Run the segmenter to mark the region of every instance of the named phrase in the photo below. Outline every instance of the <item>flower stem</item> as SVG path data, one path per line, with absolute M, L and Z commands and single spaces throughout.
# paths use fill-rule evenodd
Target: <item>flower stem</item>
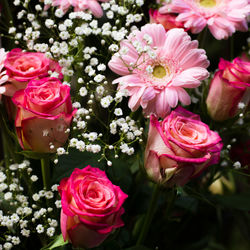
M 45 158 L 41 158 L 41 167 L 42 173 L 43 183 L 44 189 L 48 190 L 50 187 L 50 159 L 46 157 Z
M 146 214 L 144 222 L 142 228 L 141 232 L 137 241 L 136 245 L 139 245 L 143 243 L 146 237 L 149 230 L 149 226 L 150 226 L 156 210 L 157 206 L 157 200 L 160 192 L 160 186 L 159 184 L 155 184 L 154 186 L 153 195 L 152 193 L 150 204 Z
M 8 144 L 6 140 L 6 137 L 3 131 L 2 133 L 3 150 L 4 158 L 5 166 L 8 170 L 10 164 L 10 160 L 11 158 L 9 153 Z
M 199 47 L 205 49 L 205 44 L 207 33 L 207 27 L 205 28 L 204 29 L 198 36 L 197 39 L 199 42 Z
M 6 19 L 8 19 L 4 21 L 7 21 L 8 26 L 10 22 L 12 25 L 13 23 L 13 19 L 9 5 L 8 0 L 3 0 L 3 9 L 6 14 Z

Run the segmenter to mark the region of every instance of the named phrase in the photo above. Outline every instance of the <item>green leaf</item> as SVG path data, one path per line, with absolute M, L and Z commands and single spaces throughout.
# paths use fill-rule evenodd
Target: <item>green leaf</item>
M 69 177 L 72 172 L 76 168 L 82 169 L 90 164 L 92 167 L 96 167 L 103 168 L 104 166 L 105 161 L 98 162 L 98 159 L 101 157 L 100 154 L 95 154 L 87 152 L 81 152 L 75 149 L 69 149 L 69 154 L 60 156 L 59 161 L 55 168 L 53 172 L 52 181 L 52 183 L 59 183 L 62 178 Z
M 113 184 L 120 186 L 125 193 L 129 192 L 132 182 L 132 174 L 130 170 L 130 166 L 132 165 L 132 162 L 125 159 L 111 159 L 112 163 L 112 167 L 107 168 L 107 170 L 106 172 L 109 178 L 112 180 Z
M 8 125 L 7 125 L 6 121 L 3 116 L 2 113 L 0 118 L 1 122 L 1 128 L 2 128 L 4 132 L 8 134 L 10 138 L 12 138 L 17 145 L 19 145 L 19 144 L 16 134 L 10 130 Z
M 30 151 L 20 151 L 22 152 L 18 152 L 18 154 L 22 154 L 23 155 L 27 158 L 38 160 L 42 159 L 43 158 L 50 158 L 54 156 L 54 154 L 48 153 L 41 153 Z
M 130 166 L 130 169 L 133 175 L 135 173 L 139 170 L 139 161 L 137 160 L 135 160 L 133 164 Z
M 249 211 L 250 209 L 250 194 L 248 193 L 242 193 L 242 194 L 224 195 L 225 196 L 216 195 L 213 197 L 212 198 L 216 203 L 221 205 L 227 208 L 242 210 Z
M 42 250 L 49 250 L 59 247 L 63 246 L 69 243 L 67 242 L 69 241 L 64 241 L 62 234 L 58 235 L 60 236 L 57 236 L 55 240 L 50 243 L 46 246 L 41 249 Z
M 142 225 L 143 223 L 145 218 L 145 214 L 142 215 L 138 218 L 136 222 L 132 233 L 134 237 L 138 236 L 140 232 L 141 227 L 142 229 Z
M 179 207 L 183 208 L 193 213 L 195 213 L 197 211 L 198 205 L 198 200 L 192 197 L 188 196 L 181 195 L 183 196 L 180 196 L 176 199 L 175 204 L 176 205 Z

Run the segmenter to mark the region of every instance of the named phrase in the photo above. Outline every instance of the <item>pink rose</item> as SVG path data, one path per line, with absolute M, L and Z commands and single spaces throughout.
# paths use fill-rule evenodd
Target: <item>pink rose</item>
M 250 84 L 250 62 L 246 61 L 241 58 L 237 57 L 232 62 L 232 63 L 221 58 L 219 64 L 219 70 L 215 74 L 210 85 L 208 96 L 206 101 L 208 112 L 212 119 L 219 121 L 222 121 L 233 117 L 237 114 L 239 101 L 248 104 L 250 99 L 250 94 L 249 90 Z
M 197 176 L 206 168 L 210 165 L 218 163 L 220 151 L 222 147 L 221 138 L 216 132 L 211 131 L 207 125 L 200 121 L 200 117 L 199 116 L 188 111 L 181 107 L 178 107 L 168 116 L 162 121 L 158 121 L 156 117 L 152 115 L 150 120 L 150 124 L 147 144 L 145 154 L 145 167 L 149 176 L 155 181 L 168 186 L 179 185 L 183 185 L 192 178 Z
M 6 69 L 10 84 L 5 84 L 5 95 L 9 96 L 13 96 L 16 91 L 20 89 L 24 89 L 29 81 L 35 79 L 40 79 L 49 76 L 48 71 L 55 72 L 62 78 L 61 69 L 58 63 L 52 60 L 47 58 L 44 53 L 32 52 L 23 52 L 21 49 L 17 48 L 12 50 L 8 53 L 6 58 L 4 62 L 4 65 Z
M 97 168 L 88 166 L 83 169 L 75 169 L 69 178 L 62 179 L 58 188 L 61 196 L 61 202 L 62 206 L 61 215 L 61 229 L 64 240 L 68 240 L 72 243 L 74 247 L 92 248 L 101 244 L 114 229 L 124 225 L 120 217 L 124 212 L 122 205 L 127 197 L 118 186 L 113 185 L 104 172 Z
M 15 122 L 16 130 L 20 144 L 24 150 L 32 150 L 38 152 L 54 152 L 56 148 L 64 145 L 68 137 L 68 133 L 64 132 L 70 126 L 73 114 L 76 112 L 72 109 L 72 105 L 70 97 L 70 87 L 61 83 L 57 78 L 42 78 L 44 79 L 30 81 L 25 89 L 17 91 L 12 98 L 12 100 L 17 107 L 17 113 Z M 54 150 L 49 146 L 53 144 Z
M 171 29 L 174 28 L 184 28 L 183 23 L 181 22 L 176 21 L 176 19 L 177 15 L 173 14 L 162 14 L 157 10 L 150 9 L 149 11 L 150 19 L 150 23 L 154 23 L 161 24 L 163 25 L 166 31 Z

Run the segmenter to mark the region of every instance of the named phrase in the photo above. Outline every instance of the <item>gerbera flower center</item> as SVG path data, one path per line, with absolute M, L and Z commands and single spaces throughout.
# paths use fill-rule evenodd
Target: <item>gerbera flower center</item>
M 169 74 L 169 69 L 166 67 L 161 66 L 163 65 L 156 65 L 155 67 L 154 65 L 153 71 L 152 73 L 154 77 L 158 78 L 162 78 L 166 76 L 167 74 L 168 72 Z
M 210 8 L 215 6 L 216 4 L 216 0 L 200 0 L 199 3 L 202 7 Z

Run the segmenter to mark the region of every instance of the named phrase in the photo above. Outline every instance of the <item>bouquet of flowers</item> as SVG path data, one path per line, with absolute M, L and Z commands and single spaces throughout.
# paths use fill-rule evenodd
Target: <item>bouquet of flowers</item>
M 0 32 L 1 36 L 0 53 L 0 122 L 1 126 L 0 199 L 0 249 L 115 249 L 140 250 L 153 249 L 184 250 L 212 249 L 249 250 L 250 224 L 250 171 L 250 69 L 248 27 L 250 8 L 249 0 L 37 0 L 1 0 Z

